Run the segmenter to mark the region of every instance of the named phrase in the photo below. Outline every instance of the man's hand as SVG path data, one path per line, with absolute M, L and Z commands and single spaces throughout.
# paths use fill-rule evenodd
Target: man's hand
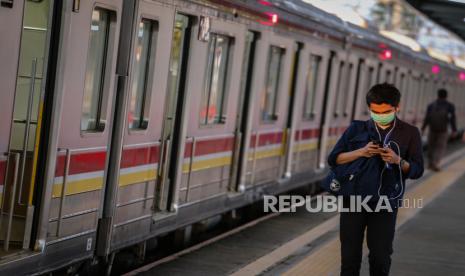
M 390 148 L 383 148 L 380 153 L 380 155 L 383 161 L 393 164 L 400 164 L 401 158 Z
M 360 153 L 362 157 L 366 157 L 369 158 L 376 155 L 381 153 L 381 148 L 377 145 L 372 142 L 369 142 L 366 146 L 360 149 Z

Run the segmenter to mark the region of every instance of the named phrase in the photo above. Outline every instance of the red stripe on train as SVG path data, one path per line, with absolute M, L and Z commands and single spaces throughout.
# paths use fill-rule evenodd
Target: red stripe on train
M 336 127 L 330 127 L 328 131 L 328 135 L 331 136 L 338 135 L 344 133 L 344 131 L 349 127 L 347 126 L 340 126 Z
M 159 162 L 159 157 L 160 151 L 159 153 L 160 146 L 153 146 L 149 147 L 141 148 L 125 149 L 123 150 L 121 163 L 120 168 L 126 168 L 150 164 L 155 164 Z
M 195 156 L 198 156 L 222 152 L 231 151 L 234 149 L 234 137 L 228 137 L 226 138 L 220 138 L 208 140 L 197 141 L 195 147 Z M 191 157 L 193 145 L 192 140 L 186 143 L 184 155 L 185 159 Z
M 282 143 L 283 139 L 283 132 L 274 132 L 276 133 L 271 133 L 259 134 L 258 143 L 258 147 L 263 146 L 274 144 L 278 144 Z M 251 135 L 250 146 L 250 148 L 254 148 L 256 145 L 256 135 L 254 134 L 255 135 Z
M 312 139 L 314 138 L 318 138 L 320 134 L 320 130 L 315 128 L 313 129 L 301 129 L 300 132 L 300 138 L 297 132 L 299 131 L 296 131 L 295 137 L 295 141 Z
M 69 175 L 99 171 L 104 170 L 105 166 L 106 152 L 102 151 L 100 152 L 93 152 L 74 154 L 71 155 L 70 162 Z M 57 157 L 56 171 L 54 176 L 58 177 L 63 176 L 65 169 L 65 163 L 66 155 L 61 155 Z

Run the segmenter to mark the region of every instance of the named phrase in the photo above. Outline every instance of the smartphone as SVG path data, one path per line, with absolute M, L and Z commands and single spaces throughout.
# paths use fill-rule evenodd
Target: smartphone
M 377 147 L 382 147 L 382 145 L 381 141 L 375 140 L 370 141 L 375 145 L 379 146 Z

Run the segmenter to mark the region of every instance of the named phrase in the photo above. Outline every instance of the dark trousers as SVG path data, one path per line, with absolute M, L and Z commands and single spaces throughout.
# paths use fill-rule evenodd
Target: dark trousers
M 446 132 L 434 132 L 430 130 L 428 134 L 428 158 L 429 166 L 439 166 L 442 156 L 443 156 L 447 146 L 448 137 L 448 133 Z
M 363 210 L 360 212 L 341 212 L 340 219 L 341 262 L 341 276 L 351 276 L 360 274 L 360 270 L 362 258 L 362 252 L 365 228 L 367 231 L 367 244 L 369 251 L 370 276 L 375 276 L 388 275 L 391 263 L 391 255 L 393 252 L 393 241 L 395 230 L 395 226 L 397 214 L 397 207 L 391 213 L 385 210 L 370 213 Z

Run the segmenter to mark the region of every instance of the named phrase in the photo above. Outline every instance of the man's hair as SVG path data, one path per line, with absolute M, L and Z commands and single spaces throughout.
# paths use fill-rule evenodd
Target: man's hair
M 447 90 L 443 89 L 439 89 L 437 93 L 438 97 L 438 98 L 442 99 L 446 99 L 447 97 Z
M 384 103 L 389 104 L 395 107 L 399 105 L 401 94 L 397 88 L 393 85 L 386 83 L 377 84 L 370 88 L 366 96 L 366 102 L 369 106 L 371 103 L 380 104 Z

